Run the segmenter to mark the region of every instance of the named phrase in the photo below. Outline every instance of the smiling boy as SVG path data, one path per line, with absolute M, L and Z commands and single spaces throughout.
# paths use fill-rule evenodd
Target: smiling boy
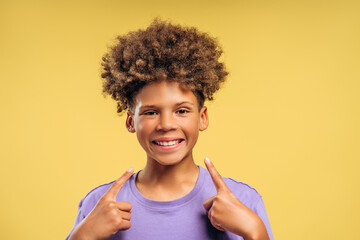
M 208 127 L 207 107 L 203 105 L 206 99 L 211 100 L 214 92 L 219 89 L 220 83 L 224 81 L 227 73 L 219 59 L 222 51 L 215 40 L 206 34 L 200 33 L 194 28 L 187 28 L 156 20 L 145 30 L 140 30 L 118 38 L 119 42 L 103 58 L 104 92 L 109 94 L 118 102 L 118 113 L 127 110 L 126 126 L 129 132 L 134 133 L 147 156 L 145 168 L 137 173 L 130 169 L 114 182 L 102 185 L 89 192 L 80 202 L 78 215 L 73 229 L 66 239 L 226 239 L 273 239 L 269 222 L 261 195 L 254 189 L 248 185 L 229 178 L 222 178 L 208 158 L 204 159 L 207 170 L 195 164 L 192 152 L 198 138 L 199 133 Z

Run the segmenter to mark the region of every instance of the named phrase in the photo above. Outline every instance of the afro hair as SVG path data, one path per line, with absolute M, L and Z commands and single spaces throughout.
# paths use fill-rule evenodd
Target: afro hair
M 103 70 L 101 76 L 103 79 L 103 93 L 111 95 L 113 99 L 117 101 L 117 112 L 120 113 L 127 109 L 131 110 L 134 104 L 134 97 L 142 87 L 152 82 L 163 80 L 171 81 L 175 81 L 192 91 L 198 99 L 199 107 L 203 106 L 205 100 L 213 100 L 213 95 L 220 87 L 220 83 L 224 82 L 228 74 L 223 63 L 218 60 L 223 52 L 217 41 L 206 33 L 202 33 L 193 27 L 185 27 L 156 19 L 144 30 L 140 30 L 121 35 L 117 37 L 118 43 L 110 47 L 108 52 L 103 56 L 102 61 Z

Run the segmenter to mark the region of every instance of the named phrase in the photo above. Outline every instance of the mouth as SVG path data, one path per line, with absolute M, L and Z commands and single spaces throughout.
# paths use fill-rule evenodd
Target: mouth
M 181 146 L 184 141 L 184 139 L 156 139 L 158 140 L 153 140 L 152 143 L 158 148 L 164 150 L 169 150 L 174 149 L 180 146 Z
M 183 139 L 176 139 L 178 140 L 168 141 L 152 141 L 153 143 L 159 146 L 172 146 L 180 143 L 185 140 Z

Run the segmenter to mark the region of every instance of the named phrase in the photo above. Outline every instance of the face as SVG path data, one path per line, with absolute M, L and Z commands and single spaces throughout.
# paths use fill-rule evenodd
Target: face
M 192 150 L 198 138 L 199 131 L 205 130 L 208 125 L 208 118 L 206 106 L 199 110 L 197 98 L 192 91 L 181 87 L 178 83 L 174 82 L 161 81 L 150 84 L 141 89 L 135 97 L 135 104 L 133 110 L 128 112 L 126 123 L 128 130 L 136 133 L 139 143 L 147 153 L 148 161 L 155 161 L 162 165 L 174 165 L 184 161 L 193 161 L 192 154 Z

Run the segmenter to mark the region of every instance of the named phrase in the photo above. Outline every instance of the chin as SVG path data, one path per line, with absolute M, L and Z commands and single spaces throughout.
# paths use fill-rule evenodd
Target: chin
M 156 159 L 157 163 L 163 166 L 171 166 L 179 164 L 181 161 L 182 160 L 176 159 L 171 159 L 173 160 L 165 159 Z
M 170 156 L 168 157 L 163 157 L 151 158 L 155 161 L 160 165 L 165 166 L 171 166 L 176 165 L 180 163 L 187 158 L 183 157 L 175 156 L 170 157 Z

